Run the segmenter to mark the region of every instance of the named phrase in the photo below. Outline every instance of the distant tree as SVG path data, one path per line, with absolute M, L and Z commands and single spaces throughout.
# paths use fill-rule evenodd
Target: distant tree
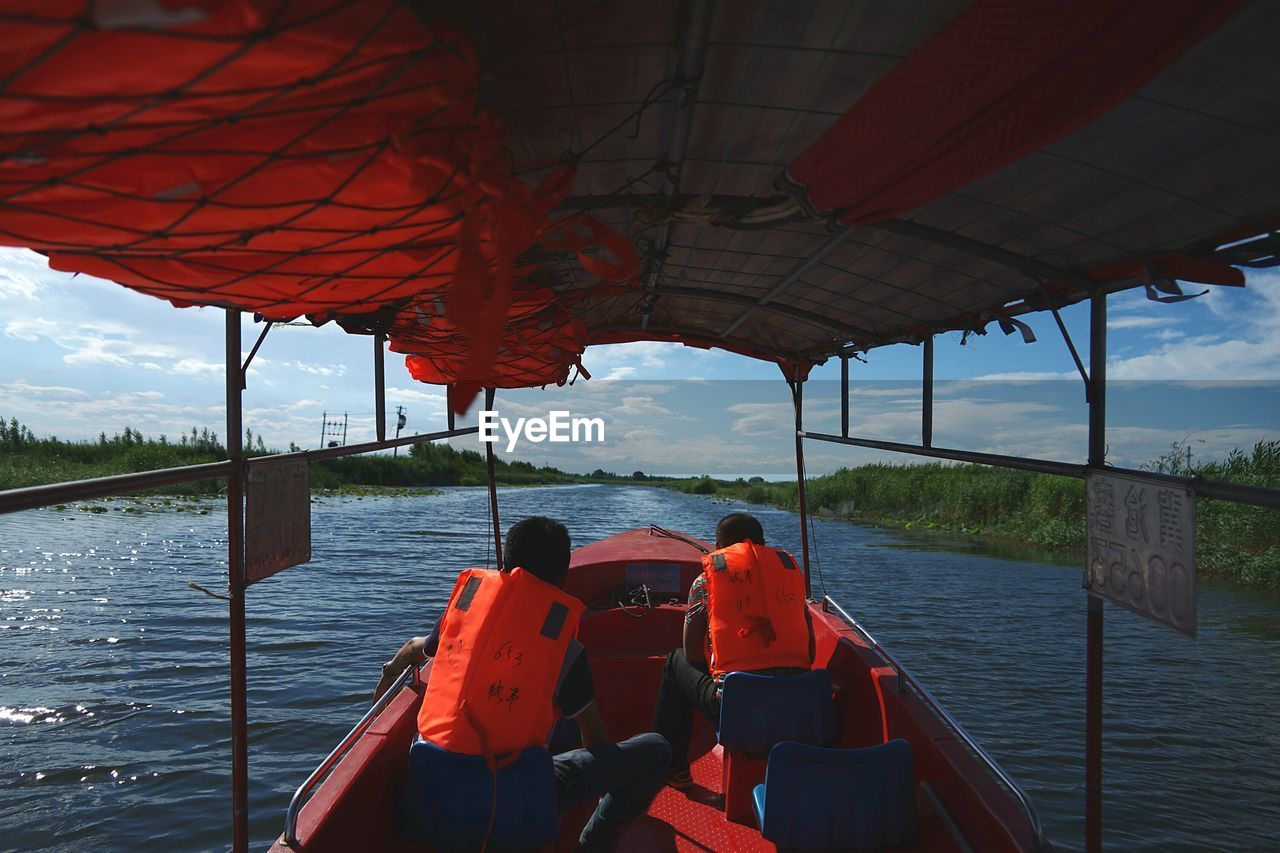
M 648 478 L 643 471 L 637 470 L 631 475 L 632 479 L 637 480 L 644 480 Z

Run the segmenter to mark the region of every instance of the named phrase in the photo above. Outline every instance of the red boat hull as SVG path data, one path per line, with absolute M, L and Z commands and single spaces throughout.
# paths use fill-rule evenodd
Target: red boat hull
M 835 691 L 841 747 L 863 747 L 902 737 L 911 743 L 915 765 L 920 832 L 918 849 L 1004 851 L 1034 848 L 1030 823 L 1016 803 L 936 715 L 912 691 L 899 691 L 896 676 L 843 620 L 814 603 L 811 607 L 817 644 L 817 660 L 828 668 Z M 297 820 L 298 850 L 317 853 L 355 850 L 420 851 L 428 848 L 401 838 L 398 812 L 423 686 L 405 686 L 317 789 Z M 597 688 L 597 705 L 615 740 L 649 730 L 665 656 L 682 642 L 683 603 L 587 610 L 578 636 L 588 649 Z M 632 824 L 620 842 L 623 850 L 771 850 L 748 816 L 740 823 L 725 819 L 724 760 L 711 726 L 699 718 L 694 734 L 694 787 L 685 791 L 664 788 L 644 818 Z M 566 588 L 591 606 L 611 601 L 612 591 L 627 579 L 628 565 L 665 565 L 673 578 L 676 565 L 684 591 L 700 569 L 699 552 L 685 543 L 636 530 L 576 550 Z M 571 849 L 590 808 L 563 814 L 561 849 Z M 430 678 L 430 661 L 422 667 L 421 681 Z M 289 851 L 281 839 L 272 851 Z

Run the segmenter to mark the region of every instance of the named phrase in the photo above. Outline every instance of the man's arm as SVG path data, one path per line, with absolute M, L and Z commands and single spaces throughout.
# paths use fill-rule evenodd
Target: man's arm
M 707 664 L 706 653 L 708 630 L 707 614 L 703 611 L 692 615 L 685 620 L 683 628 L 683 647 L 686 657 L 691 664 L 704 668 Z
M 687 599 L 688 603 L 683 627 L 682 646 L 688 661 L 695 666 L 706 669 L 708 663 L 707 654 L 709 631 L 706 584 L 705 575 L 700 575 L 695 578 L 690 587 Z
M 609 746 L 611 742 L 602 719 L 594 702 L 588 705 L 574 718 L 578 725 L 580 730 L 583 747 L 592 750 Z
M 815 661 L 816 653 L 816 643 L 811 612 L 806 604 L 804 611 L 807 625 L 808 635 L 808 655 L 811 667 L 812 667 Z
M 405 643 L 390 661 L 383 665 L 381 677 L 374 691 L 373 698 L 374 703 L 390 688 L 395 681 L 409 666 L 418 664 L 424 661 L 427 656 L 425 649 L 427 637 L 415 637 Z

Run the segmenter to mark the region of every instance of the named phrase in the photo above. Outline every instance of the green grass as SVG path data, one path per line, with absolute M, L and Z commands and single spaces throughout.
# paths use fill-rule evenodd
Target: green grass
M 1084 482 L 1076 479 L 987 466 L 930 464 L 908 465 L 877 464 L 844 469 L 806 481 L 808 506 L 812 512 L 885 526 L 942 531 L 1006 540 L 1052 549 L 1084 559 Z M 1214 500 L 1200 499 L 1197 512 L 1197 554 L 1200 574 L 1265 588 L 1280 589 L 1280 512 Z M 1180 447 L 1143 467 L 1169 474 L 1280 488 L 1280 441 L 1261 442 L 1250 451 L 1233 451 L 1226 460 L 1187 465 Z M 691 494 L 714 495 L 796 510 L 797 492 L 795 482 L 767 482 L 761 479 L 726 481 L 703 477 L 673 481 L 666 486 Z
M 871 465 L 844 469 L 807 481 L 807 498 L 811 511 L 863 522 L 912 529 L 936 530 L 1007 540 L 1079 555 L 1084 547 L 1084 486 L 1080 480 L 991 467 L 935 464 Z M 77 442 L 37 437 L 15 420 L 0 420 L 0 490 L 217 461 L 227 456 L 215 432 L 194 430 L 175 439 L 145 436 L 130 427 L 115 436 Z M 311 473 L 312 488 L 351 494 L 393 494 L 435 486 L 479 486 L 488 482 L 483 454 L 425 442 L 398 456 L 368 455 L 314 462 Z M 1198 560 L 1201 574 L 1261 587 L 1280 588 L 1280 512 L 1204 499 L 1198 502 Z M 585 475 L 497 459 L 494 477 L 503 485 L 544 485 L 595 482 L 662 486 L 692 494 L 723 497 L 796 509 L 796 483 L 767 482 L 760 478 L 725 481 L 705 477 L 678 479 L 647 476 L 640 471 L 624 476 L 598 469 Z M 1188 464 L 1180 447 L 1144 466 L 1164 473 L 1280 488 L 1280 442 L 1261 442 L 1250 451 L 1233 451 L 1225 460 Z M 212 480 L 156 489 L 149 494 L 216 495 L 226 489 L 222 481 Z M 274 453 L 248 435 L 251 455 Z
M 130 427 L 109 438 L 104 432 L 97 441 L 65 441 L 54 437 L 40 438 L 15 420 L 0 419 L 0 490 L 219 461 L 226 458 L 226 449 L 215 432 L 194 429 L 172 440 L 169 436 L 148 437 Z M 488 484 L 485 457 L 475 450 L 457 450 L 446 444 L 422 443 L 401 451 L 399 455 L 371 454 L 318 461 L 311 466 L 311 486 L 318 490 L 344 490 L 354 494 L 365 488 L 387 490 L 415 489 L 414 494 L 425 494 L 420 487 L 449 486 L 478 486 Z M 659 483 L 665 478 L 651 478 L 638 471 L 631 475 L 618 475 L 598 469 L 588 475 L 571 474 L 552 467 L 495 459 L 495 480 L 505 486 L 529 486 L 594 482 Z M 142 494 L 216 495 L 226 490 L 220 479 L 160 488 Z M 246 452 L 252 457 L 277 452 L 266 447 L 261 438 L 246 432 Z

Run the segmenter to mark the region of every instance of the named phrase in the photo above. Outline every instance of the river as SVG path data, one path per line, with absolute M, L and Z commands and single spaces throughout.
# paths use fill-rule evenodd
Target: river
M 215 850 L 229 847 L 230 808 L 227 605 L 187 586 L 225 589 L 225 518 L 216 502 L 183 512 L 116 501 L 96 504 L 106 512 L 48 509 L 0 517 L 0 849 Z M 1083 836 L 1084 645 L 1085 603 L 1076 566 L 991 555 L 973 546 L 955 548 L 831 520 L 816 521 L 815 580 L 889 646 L 1033 796 L 1055 845 L 1079 849 Z M 381 663 L 407 638 L 430 627 L 459 569 L 483 562 L 490 550 L 486 492 L 452 488 L 430 497 L 320 497 L 313 507 L 314 560 L 252 587 L 248 594 L 251 835 L 255 849 L 264 849 L 282 830 L 284 809 L 294 788 L 364 712 Z M 1199 639 L 1192 641 L 1117 608 L 1106 609 L 1105 842 L 1114 849 L 1272 848 L 1280 821 L 1280 596 L 1205 584 L 1199 592 Z M 758 513 L 773 544 L 800 553 L 796 514 L 636 486 L 502 489 L 503 520 L 541 512 L 565 520 L 577 545 L 651 522 L 710 538 L 716 519 L 735 508 Z

